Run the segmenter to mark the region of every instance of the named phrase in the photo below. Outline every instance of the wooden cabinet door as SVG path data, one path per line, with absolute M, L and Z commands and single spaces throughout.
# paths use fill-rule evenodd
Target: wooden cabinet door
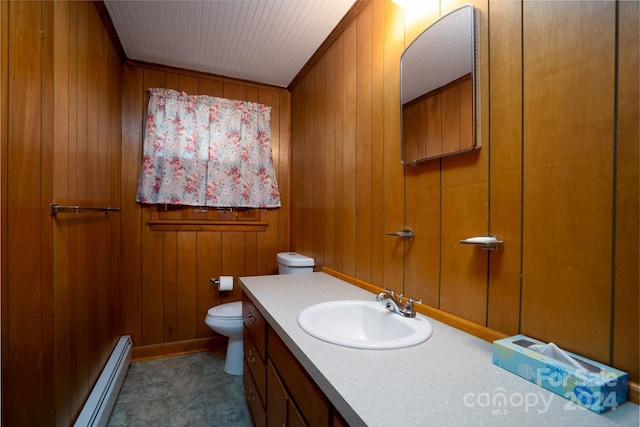
M 298 410 L 293 401 L 289 399 L 287 403 L 287 422 L 286 427 L 304 427 L 308 426 L 301 414 Z
M 267 427 L 283 427 L 287 425 L 287 410 L 288 396 L 285 388 L 281 381 L 279 376 L 270 360 L 269 359 L 267 366 L 267 394 L 268 398 L 267 411 Z

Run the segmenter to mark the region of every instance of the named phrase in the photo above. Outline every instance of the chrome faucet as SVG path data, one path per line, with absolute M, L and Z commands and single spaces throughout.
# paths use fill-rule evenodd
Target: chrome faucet
M 396 296 L 394 291 L 385 289 L 385 290 L 377 295 L 376 300 L 384 305 L 387 310 L 398 314 L 404 317 L 414 318 L 416 315 L 414 308 L 414 302 L 422 303 L 422 300 L 415 300 L 409 297 L 403 305 L 403 293 L 396 297 Z

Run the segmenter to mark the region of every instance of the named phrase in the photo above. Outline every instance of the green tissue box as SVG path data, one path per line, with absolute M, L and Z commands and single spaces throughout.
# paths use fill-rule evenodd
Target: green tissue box
M 629 377 L 627 373 L 569 352 L 561 350 L 552 343 L 547 344 L 523 335 L 514 336 L 494 341 L 493 346 L 493 363 L 519 376 L 592 411 L 598 413 L 602 413 L 615 408 L 626 401 L 628 396 Z

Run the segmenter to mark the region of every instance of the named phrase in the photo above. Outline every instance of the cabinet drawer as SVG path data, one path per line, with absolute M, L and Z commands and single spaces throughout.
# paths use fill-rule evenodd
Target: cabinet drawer
M 242 302 L 243 318 L 244 324 L 248 330 L 255 344 L 255 346 L 261 357 L 264 361 L 266 358 L 266 321 L 254 305 L 243 292 Z
M 245 390 L 245 395 L 250 413 L 253 419 L 254 425 L 257 427 L 266 427 L 267 425 L 266 412 L 260 398 L 257 394 L 257 389 L 251 375 L 246 373 L 243 377 L 243 382 Z M 245 372 L 249 369 L 245 360 Z
M 312 425 L 325 426 L 329 426 L 332 415 L 332 406 L 324 394 L 273 330 L 269 326 L 268 331 L 268 355 L 279 375 L 299 409 L 305 419 Z
M 246 327 L 244 329 L 243 346 L 244 360 L 250 374 L 253 378 L 257 391 L 262 402 L 264 405 L 266 402 L 266 366 L 265 361 L 261 358 L 253 340 Z

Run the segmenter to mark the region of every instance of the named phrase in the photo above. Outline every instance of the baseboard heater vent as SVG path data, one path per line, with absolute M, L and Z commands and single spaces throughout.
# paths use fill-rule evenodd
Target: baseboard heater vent
M 131 337 L 127 335 L 121 337 L 117 343 L 108 361 L 74 425 L 74 427 L 104 427 L 107 423 L 131 361 L 132 346 Z

